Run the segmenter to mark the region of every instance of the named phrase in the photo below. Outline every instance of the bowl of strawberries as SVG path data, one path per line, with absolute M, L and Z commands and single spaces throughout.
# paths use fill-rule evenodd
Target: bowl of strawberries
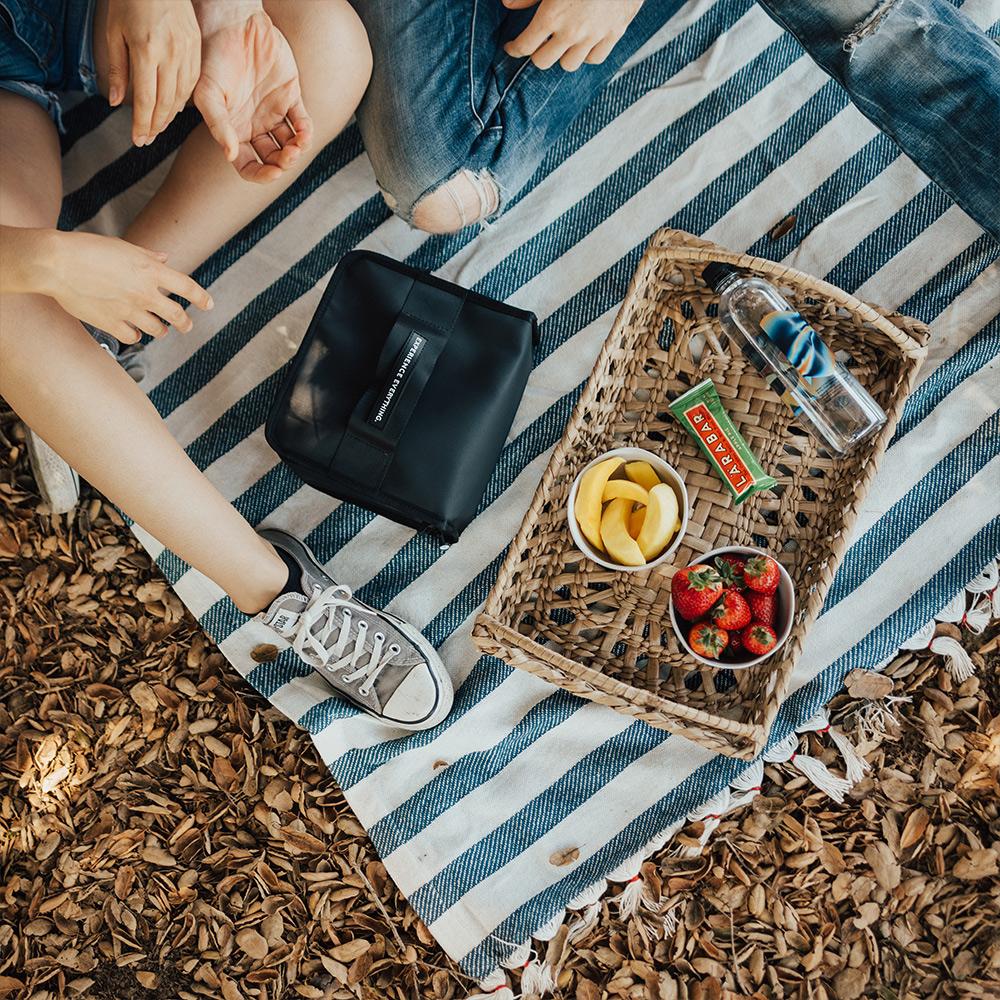
M 748 546 L 730 546 L 710 551 L 698 562 L 676 572 L 672 578 L 669 611 L 671 623 L 681 645 L 694 659 L 708 666 L 741 669 L 760 663 L 779 649 L 786 642 L 793 624 L 795 605 L 794 585 L 786 570 L 766 552 Z

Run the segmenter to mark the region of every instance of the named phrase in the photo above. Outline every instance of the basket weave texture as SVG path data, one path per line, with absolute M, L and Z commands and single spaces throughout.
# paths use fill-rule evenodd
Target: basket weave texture
M 473 630 L 479 649 L 568 690 L 731 757 L 751 759 L 763 748 L 810 626 L 819 613 L 847 543 L 848 535 L 926 352 L 927 328 L 916 320 L 868 305 L 827 283 L 773 262 L 728 251 L 686 233 L 665 228 L 654 236 L 631 283 L 623 305 Z M 889 416 L 881 433 L 848 458 L 833 458 L 805 431 L 742 354 L 724 349 L 715 294 L 699 276 L 710 259 L 735 264 L 774 283 L 835 351 L 846 351 L 852 371 Z M 749 545 L 769 550 L 787 569 L 795 586 L 797 610 L 791 634 L 784 647 L 758 666 L 733 671 L 702 667 L 679 647 L 667 614 L 671 576 L 706 552 L 725 545 Z M 623 445 L 650 449 L 675 467 L 685 481 L 691 507 L 687 533 L 670 563 L 639 573 L 613 572 L 597 565 L 577 551 L 567 527 L 567 498 L 576 475 L 594 456 Z M 778 487 L 737 505 L 684 428 L 667 412 L 667 402 L 708 376 L 712 379 L 728 413 Z

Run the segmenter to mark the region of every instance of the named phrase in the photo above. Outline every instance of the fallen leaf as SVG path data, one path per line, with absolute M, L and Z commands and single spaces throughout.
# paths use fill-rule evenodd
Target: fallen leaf
M 784 236 L 792 230 L 796 222 L 796 216 L 793 214 L 787 216 L 772 229 L 769 234 L 769 238 L 773 240 L 777 240 Z
M 176 865 L 176 859 L 170 852 L 158 847 L 146 847 L 140 853 L 141 859 L 151 864 L 166 867 L 171 867 Z
M 132 687 L 129 691 L 130 696 L 141 709 L 152 712 L 157 711 L 160 706 L 157 698 L 149 685 L 145 681 L 141 681 Z
M 256 960 L 260 960 L 267 956 L 269 949 L 267 940 L 253 928 L 244 928 L 236 933 L 236 943 L 248 956 Z
M 325 851 L 327 845 L 317 838 L 307 833 L 295 830 L 289 827 L 282 827 L 280 831 L 286 845 L 293 850 L 305 853 L 321 853 Z
M 874 671 L 861 669 L 855 669 L 850 672 L 845 679 L 845 684 L 850 697 L 869 700 L 879 700 L 884 698 L 893 691 L 894 685 L 893 679 L 882 673 Z
M 574 847 L 560 850 L 553 853 L 549 858 L 549 864 L 556 867 L 561 867 L 572 864 L 580 857 L 580 848 Z
M 60 842 L 60 835 L 54 831 L 48 834 L 38 845 L 35 852 L 35 858 L 41 862 L 52 855 L 58 847 Z
M 876 880 L 881 887 L 888 890 L 895 889 L 901 882 L 901 871 L 900 866 L 888 845 L 883 842 L 875 842 L 866 847 L 864 855 L 875 875 Z
M 355 939 L 332 948 L 330 954 L 335 960 L 346 963 L 351 962 L 369 950 L 371 943 L 362 939 Z
M 980 848 L 972 851 L 956 863 L 953 870 L 954 875 L 959 878 L 973 880 L 998 875 L 998 851 L 994 848 Z
M 900 837 L 900 848 L 905 850 L 915 845 L 922 839 L 929 822 L 929 814 L 926 808 L 921 806 L 912 810 L 909 814 Z

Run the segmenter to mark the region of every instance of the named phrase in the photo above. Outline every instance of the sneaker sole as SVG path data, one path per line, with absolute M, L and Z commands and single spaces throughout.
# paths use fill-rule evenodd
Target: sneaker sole
M 401 730 L 418 731 L 434 728 L 450 714 L 454 700 L 453 686 L 439 655 L 431 643 L 413 626 L 388 612 L 366 606 L 379 615 L 388 617 L 400 631 L 404 633 L 421 652 L 434 671 L 438 682 L 439 696 L 438 704 L 431 715 L 420 721 L 409 723 L 387 719 L 375 713 L 368 707 L 356 701 L 336 687 L 337 694 L 374 719 L 386 726 Z M 314 576 L 333 582 L 308 546 L 297 538 L 280 531 L 268 529 L 259 529 L 258 533 L 276 547 L 280 547 L 290 552 L 299 563 L 310 565 Z
M 45 441 L 29 428 L 26 428 L 26 440 L 30 464 L 40 496 L 53 514 L 62 514 L 73 510 L 78 504 L 80 492 L 79 478 L 77 474 Z

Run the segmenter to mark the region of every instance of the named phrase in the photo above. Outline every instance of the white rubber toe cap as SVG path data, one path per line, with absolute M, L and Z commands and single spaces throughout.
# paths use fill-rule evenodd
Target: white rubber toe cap
M 410 728 L 429 728 L 441 722 L 451 708 L 452 694 L 450 684 L 442 685 L 427 665 L 412 669 L 382 707 L 382 715 L 387 723 L 394 723 Z

